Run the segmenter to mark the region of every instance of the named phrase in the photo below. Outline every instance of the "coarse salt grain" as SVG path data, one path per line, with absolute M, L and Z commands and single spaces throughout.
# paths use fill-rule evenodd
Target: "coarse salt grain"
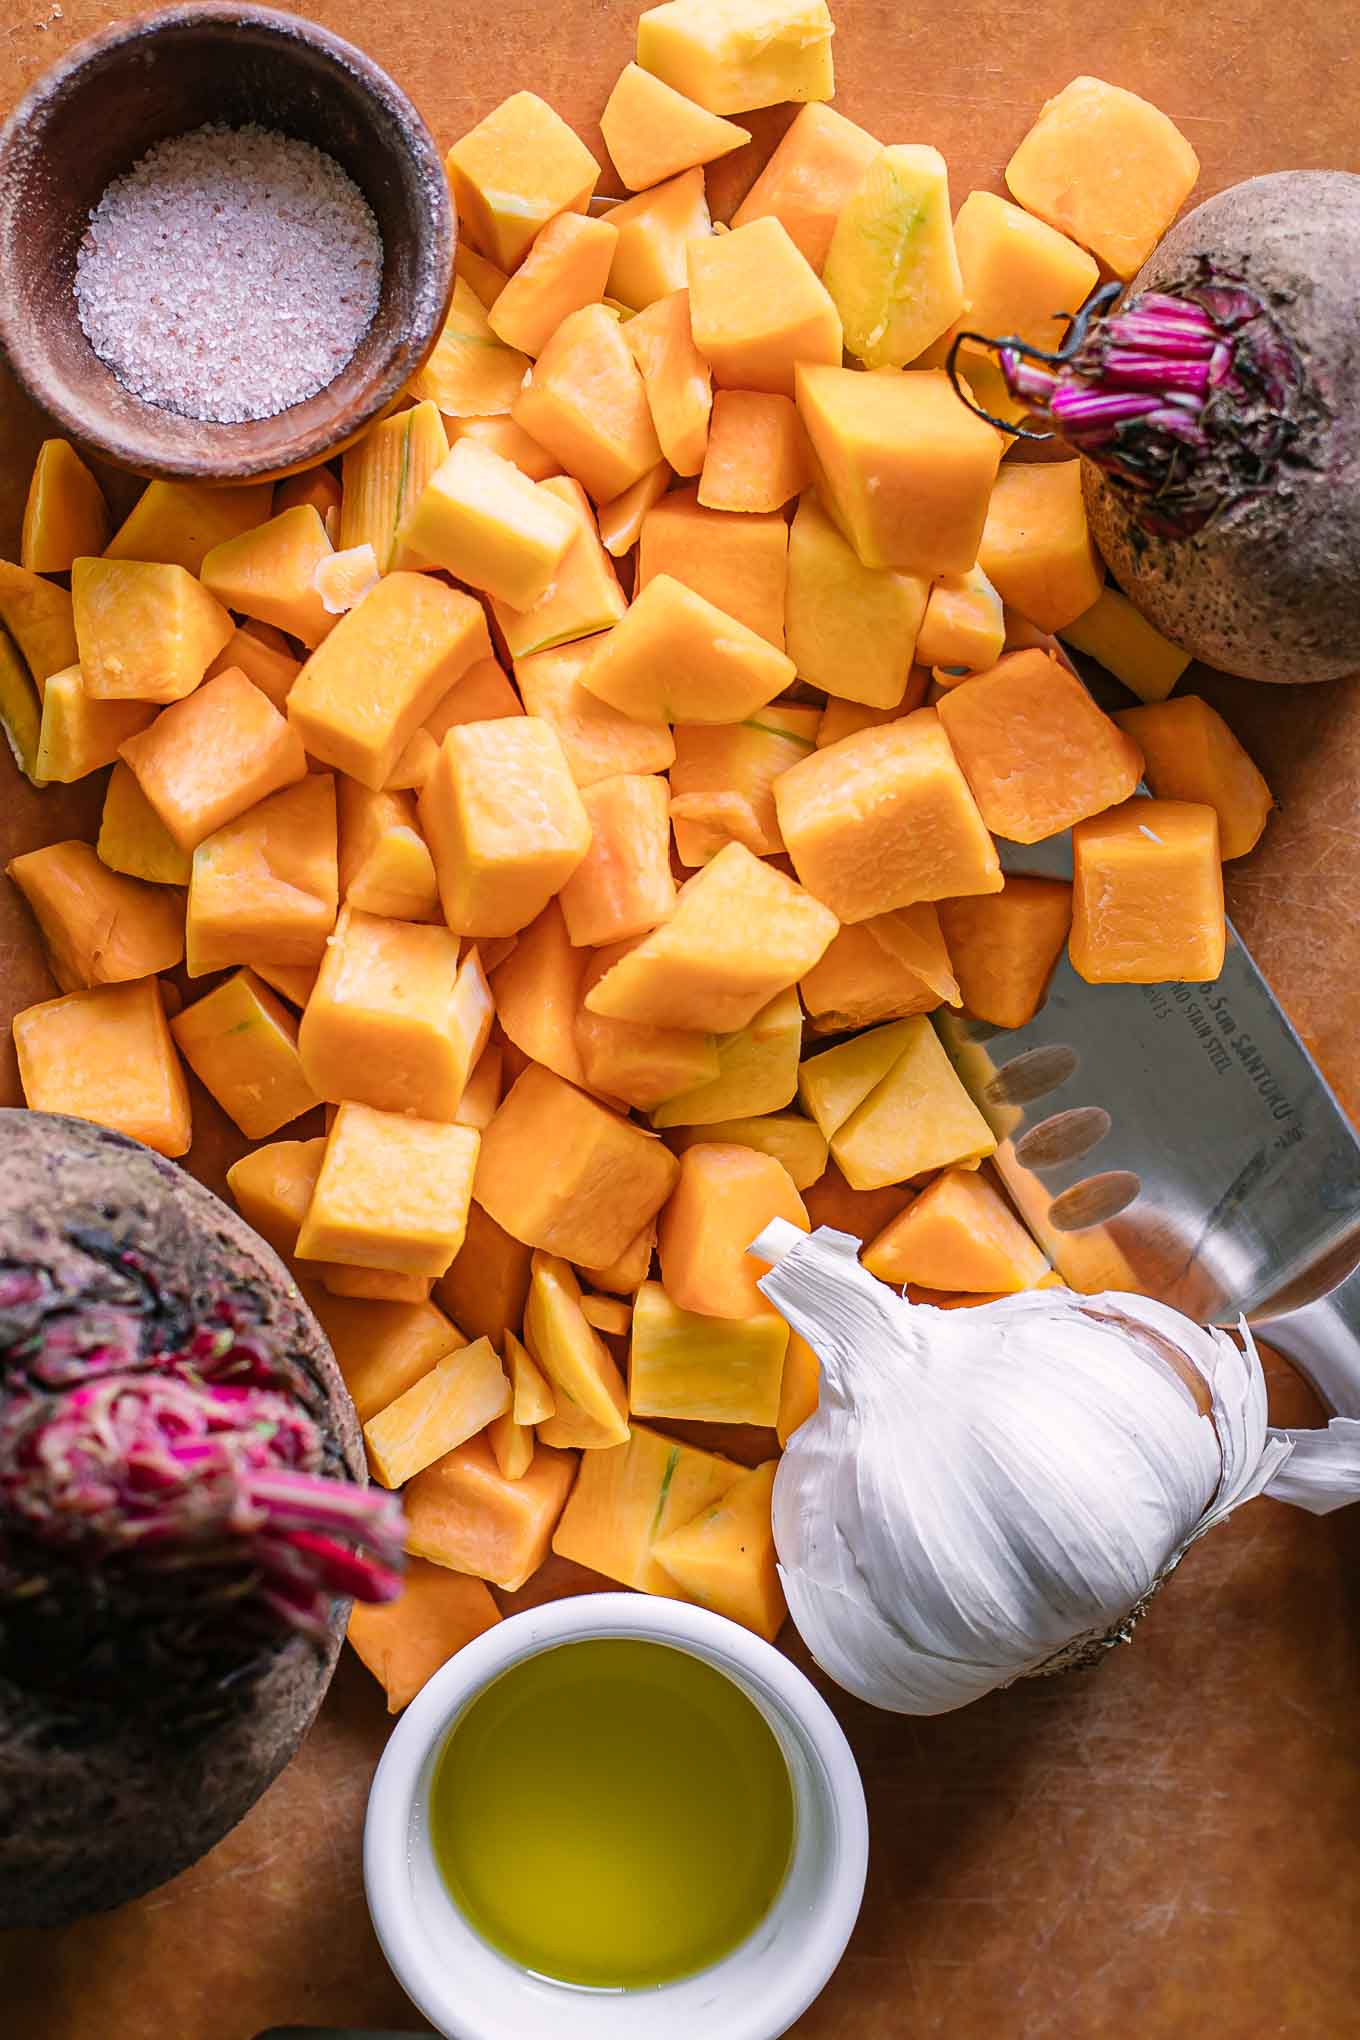
M 337 162 L 310 144 L 255 125 L 233 128 L 214 123 L 161 143 L 103 192 L 78 255 L 75 288 L 81 324 L 97 355 L 129 390 L 150 403 L 205 422 L 234 423 L 271 417 L 325 388 L 349 361 L 378 308 L 383 266 L 382 238 L 367 200 Z

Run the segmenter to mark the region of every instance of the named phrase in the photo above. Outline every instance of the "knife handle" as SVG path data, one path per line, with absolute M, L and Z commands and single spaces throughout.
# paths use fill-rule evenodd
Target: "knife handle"
M 1292 1309 L 1252 1321 L 1252 1330 L 1303 1373 L 1336 1416 L 1360 1418 L 1360 1262 L 1344 1278 L 1323 1296 Z

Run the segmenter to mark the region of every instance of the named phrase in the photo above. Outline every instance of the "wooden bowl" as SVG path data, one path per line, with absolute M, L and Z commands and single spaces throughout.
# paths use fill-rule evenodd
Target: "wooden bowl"
M 441 161 L 426 125 L 389 76 L 359 50 L 313 23 L 269 8 L 207 2 L 135 18 L 81 43 L 37 82 L 0 132 L 0 344 L 26 393 L 93 454 L 144 474 L 171 478 L 244 482 L 311 465 L 357 433 L 396 398 L 438 337 L 451 287 L 456 227 Z M 74 292 L 75 258 L 91 211 L 107 186 L 159 142 L 211 122 L 261 125 L 310 142 L 336 159 L 364 193 L 381 229 L 385 258 L 379 310 L 351 360 L 325 389 L 273 417 L 234 425 L 193 420 L 146 402 L 127 390 L 96 356 L 80 325 Z

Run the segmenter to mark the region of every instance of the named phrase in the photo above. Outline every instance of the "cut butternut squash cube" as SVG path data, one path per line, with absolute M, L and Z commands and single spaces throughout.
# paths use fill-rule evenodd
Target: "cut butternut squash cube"
M 491 1341 L 481 1338 L 442 1356 L 419 1380 L 363 1424 L 370 1467 L 379 1483 L 389 1489 L 399 1487 L 447 1452 L 464 1443 L 510 1407 L 511 1388 Z
M 341 481 L 328 466 L 319 465 L 284 477 L 273 488 L 272 509 L 275 515 L 302 505 L 309 505 L 316 510 L 334 544 L 338 543 L 339 518 L 342 505 Z
M 469 1208 L 464 1244 L 437 1285 L 436 1299 L 471 1336 L 499 1339 L 503 1332 L 520 1329 L 530 1280 L 531 1250 L 504 1231 L 475 1199 Z
M 385 1690 L 388 1714 L 398 1714 L 460 1649 L 500 1621 L 500 1614 L 485 1583 L 416 1558 L 407 1563 L 401 1595 L 393 1602 L 382 1604 L 354 1603 L 347 1627 L 347 1639 L 359 1658 Z
M 1002 877 L 995 848 L 936 710 L 921 709 L 898 721 L 864 730 L 808 757 L 781 776 L 773 788 L 782 836 L 803 884 L 844 922 L 857 922 L 929 899 L 1001 889 Z
M 542 98 L 521 90 L 503 101 L 448 150 L 446 168 L 457 211 L 477 248 L 501 268 L 512 272 L 522 261 L 539 231 L 559 212 L 585 213 L 599 174 L 599 165 L 579 137 Z
M 253 624 L 236 628 L 204 676 L 207 680 L 233 668 L 240 669 L 281 712 L 285 710 L 288 695 L 302 665 L 286 648 L 287 640 L 270 625 Z M 269 633 L 267 638 L 256 633 Z
M 5 629 L 0 624 L 0 730 L 20 771 L 34 786 L 43 784 L 36 770 L 42 703 L 27 663 Z
M 604 1449 L 626 1442 L 628 1434 L 628 1399 L 618 1369 L 604 1341 L 583 1314 L 579 1284 L 570 1266 L 561 1258 L 535 1251 L 532 1260 L 530 1288 L 524 1316 L 524 1344 L 549 1383 L 554 1397 L 554 1415 L 540 1421 L 539 1437 L 548 1445 Z
M 581 485 L 570 477 L 557 476 L 536 485 L 543 493 L 565 505 L 575 522 L 575 533 L 544 592 L 530 607 L 517 609 L 493 599 L 493 612 L 511 657 L 515 662 L 563 644 L 592 636 L 611 627 L 625 613 L 627 602 L 610 559 L 600 541 L 594 513 Z
M 906 692 L 901 702 L 890 708 L 874 708 L 832 696 L 827 702 L 818 725 L 816 748 L 821 751 L 864 729 L 877 728 L 889 723 L 900 721 L 924 704 L 930 687 L 931 675 L 927 669 L 914 666 L 910 670 Z
M 791 660 L 751 629 L 666 573 L 650 579 L 615 628 L 603 639 L 581 675 L 582 684 L 600 699 L 640 722 L 738 723 L 790 686 L 796 674 Z
M 794 395 L 795 365 L 820 363 L 839 368 L 842 356 L 842 323 L 831 296 L 777 219 L 766 216 L 722 235 L 690 243 L 688 262 L 691 321 L 696 346 L 709 362 L 718 386 Z
M 1042 1007 L 1050 977 L 1066 943 L 1072 917 L 1072 887 L 1064 881 L 1021 875 L 1007 875 L 1002 891 L 992 896 L 942 901 L 939 908 L 940 921 L 965 1009 L 977 1019 L 1011 1030 L 1026 1025 Z
M 1089 533 L 1083 499 L 1080 460 L 1002 468 L 993 489 L 976 561 L 1004 602 L 1043 632 L 1057 632 L 1090 609 L 1100 595 L 1103 571 Z
M 815 103 L 802 106 L 732 218 L 734 228 L 766 216 L 779 219 L 810 266 L 821 274 L 837 220 L 862 177 L 881 152 L 881 145 L 867 132 L 826 105 Z
M 100 555 L 108 542 L 112 527 L 107 503 L 97 481 L 68 441 L 56 437 L 43 440 L 33 469 L 23 515 L 20 555 L 21 567 L 38 574 L 59 574 L 69 572 L 76 557 Z
M 224 542 L 248 532 L 271 517 L 273 487 L 267 483 L 235 487 L 154 479 L 148 484 L 104 551 L 107 559 L 143 562 L 154 561 L 177 564 L 192 576 L 198 576 L 208 553 Z
M 326 1143 L 324 1135 L 308 1140 L 276 1141 L 250 1150 L 227 1168 L 226 1183 L 241 1215 L 281 1258 L 291 1260 L 295 1252 L 298 1232 L 313 1193 Z M 340 1360 L 342 1343 L 326 1323 L 325 1328 Z M 366 1340 L 375 1321 L 365 1320 L 363 1336 Z
M 47 676 L 80 662 L 72 593 L 18 565 L 0 559 L 0 624 L 16 644 L 39 691 Z
M 589 850 L 561 891 L 560 906 L 570 941 L 576 946 L 599 947 L 643 934 L 663 921 L 675 903 L 676 889 L 669 862 L 669 797 L 666 781 L 657 775 L 627 774 L 598 781 L 581 794 L 592 832 Z
M 460 233 L 455 254 L 454 271 L 456 279 L 462 281 L 469 287 L 483 307 L 489 312 L 508 280 L 508 273 L 474 250 L 466 236 Z
M 36 920 L 51 973 L 63 992 L 140 979 L 173 970 L 183 957 L 183 914 L 179 897 L 108 869 L 88 843 L 74 839 L 43 846 L 10 859 L 4 871 L 22 894 Z
M 612 557 L 621 558 L 638 542 L 643 521 L 650 510 L 665 493 L 673 477 L 668 463 L 662 460 L 620 495 L 599 507 L 598 520 L 601 542 Z
M 430 1302 L 396 1303 L 333 1296 L 324 1290 L 310 1299 L 328 1339 L 362 1425 L 387 1408 L 428 1377 L 438 1362 L 468 1345 L 460 1329 Z M 236 1177 L 269 1150 L 257 1150 L 228 1173 L 234 1190 Z M 238 1195 L 243 1213 L 260 1227 Z M 324 1147 L 321 1141 L 306 1146 Z
M 609 1017 L 728 1033 L 747 1026 L 772 998 L 806 973 L 825 950 L 836 930 L 835 917 L 792 881 L 733 842 L 682 887 L 670 918 L 636 945 L 586 995 L 588 1010 Z
M 584 1455 L 575 1487 L 552 1537 L 553 1552 L 630 1587 L 674 1598 L 685 1598 L 673 1579 L 653 1558 L 653 1546 L 726 1492 L 743 1472 L 733 1461 L 665 1436 L 642 1424 L 633 1424 L 627 1444 Z
M 954 234 L 967 308 L 959 324 L 982 334 L 1014 336 L 1032 347 L 1052 351 L 1059 347 L 1071 318 L 1095 289 L 1099 279 L 1098 265 L 1084 249 L 1041 219 L 987 190 L 970 191 L 954 219 Z
M 415 1477 L 403 1494 L 408 1527 L 407 1548 L 411 1554 L 452 1570 L 485 1579 L 508 1593 L 518 1591 L 543 1564 L 576 1474 L 575 1456 L 540 1445 L 525 1475 L 510 1481 L 501 1473 L 485 1433 L 454 1449 Z
M 568 1082 L 587 1088 L 587 1080 L 577 1045 L 576 1022 L 587 955 L 572 944 L 564 918 L 563 892 L 522 932 L 511 954 L 498 965 L 490 977 L 497 1019 L 504 1035 L 530 1062 L 541 1064 Z
M 829 100 L 835 88 L 831 46 L 833 25 L 825 0 L 667 0 L 640 15 L 637 34 L 637 63 L 710 111 L 724 116 L 789 101 Z
M 1114 719 L 1134 741 L 1144 757 L 1144 776 L 1155 797 L 1211 805 L 1218 816 L 1220 855 L 1226 861 L 1249 854 L 1259 839 L 1274 801 L 1262 775 L 1219 713 L 1200 697 L 1189 696 L 1118 713 Z
M 656 1223 L 654 1219 L 636 1235 L 614 1262 L 590 1270 L 590 1278 L 595 1288 L 630 1298 L 650 1272 L 655 1250 Z
M 616 318 L 602 305 L 591 305 L 569 315 L 560 325 L 533 366 L 527 385 L 517 394 L 511 408 L 514 422 L 545 448 L 576 478 L 596 503 L 609 502 L 655 466 L 662 457 L 642 378 Z
M 457 440 L 445 462 L 435 472 L 400 530 L 400 543 L 513 608 L 526 609 L 542 597 L 579 528 L 568 507 L 488 447 L 466 438 Z
M 798 986 L 813 1033 L 839 1033 L 935 1010 L 941 1003 L 960 1004 L 960 994 L 934 904 L 924 902 L 842 928 L 823 958 Z
M 922 667 L 963 669 L 962 675 L 951 675 L 951 679 L 990 668 L 1001 658 L 1005 640 L 1005 623 L 1002 599 L 979 565 L 964 575 L 941 576 L 931 587 L 925 612 L 915 644 L 914 661 Z M 937 669 L 935 677 L 944 685 L 944 677 Z
M 805 439 L 794 403 L 782 394 L 727 389 L 716 392 L 698 489 L 698 501 L 701 507 L 721 511 L 757 514 L 774 512 L 807 487 L 810 479 Z
M 441 915 L 433 863 L 418 827 L 414 797 L 408 792 L 376 792 L 343 775 L 337 783 L 340 894 L 354 909 L 388 918 L 421 922 L 438 921 Z
M 551 725 L 558 737 L 572 777 L 580 790 L 618 774 L 666 772 L 676 758 L 675 744 L 666 720 L 641 721 L 607 704 L 582 684 L 581 676 L 605 640 L 597 637 L 516 660 L 515 673 L 527 712 Z
M 642 375 L 651 414 L 664 458 L 678 475 L 698 474 L 705 461 L 713 397 L 710 367 L 692 342 L 687 288 L 659 297 L 623 327 L 624 336 Z
M 877 1031 L 877 1036 L 894 1035 L 897 1052 L 891 1063 L 829 1134 L 831 1152 L 848 1184 L 854 1189 L 871 1190 L 910 1180 L 926 1171 L 953 1165 L 971 1166 L 994 1151 L 996 1141 L 956 1074 L 927 1017 L 917 1015 Z M 853 1048 L 862 1043 L 879 1047 L 874 1033 L 845 1046 Z M 832 1049 L 813 1064 L 844 1053 Z
M 866 1247 L 861 1259 L 870 1272 L 896 1287 L 912 1284 L 943 1291 L 1007 1295 L 1033 1287 L 1048 1271 L 1047 1259 L 986 1176 L 975 1171 L 950 1169 L 937 1176 L 911 1205 Z
M 42 686 L 42 707 L 33 766 L 36 779 L 43 783 L 71 783 L 116 761 L 123 741 L 149 727 L 159 711 L 153 703 L 136 700 L 94 698 L 87 692 L 81 668 L 77 664 L 47 677 Z
M 704 1125 L 732 1118 L 749 1118 L 783 1109 L 796 1095 L 803 1019 L 797 991 L 790 988 L 778 994 L 742 1029 L 717 1037 L 714 1046 L 718 1070 L 708 1081 L 666 1099 L 652 1114 L 652 1124 L 659 1129 L 681 1126 Z
M 685 170 L 723 157 L 751 140 L 748 131 L 713 114 L 634 62 L 628 64 L 617 79 L 601 116 L 601 133 L 621 182 L 631 191 L 642 191 Z
M 505 717 L 522 715 L 524 710 L 519 697 L 495 657 L 484 657 L 475 661 L 448 691 L 422 726 L 438 746 L 451 728 L 462 723 L 500 720 Z
M 408 386 L 408 392 L 417 402 L 432 401 L 441 413 L 451 444 L 455 435 L 447 429 L 457 421 L 507 414 L 531 365 L 526 355 L 501 343 L 491 329 L 488 312 L 473 288 L 460 276 L 455 278 L 448 314 L 434 348 Z
M 823 1177 L 808 1188 L 803 1201 L 814 1226 L 828 1226 L 866 1242 L 877 1234 L 910 1203 L 913 1192 L 902 1185 L 886 1186 L 870 1191 L 852 1189 L 833 1160 Z
M 1190 663 L 1190 655 L 1166 640 L 1119 591 L 1106 585 L 1090 608 L 1062 628 L 1060 634 L 1067 645 L 1091 655 L 1145 703 L 1161 702 L 1169 696 Z
M 606 288 L 610 300 L 640 312 L 661 298 L 685 290 L 688 279 L 688 251 L 691 245 L 707 239 L 712 229 L 702 168 L 692 168 L 610 209 L 609 218 L 619 235 Z
M 488 1425 L 486 1434 L 502 1477 L 511 1481 L 520 1479 L 527 1473 L 532 1463 L 536 1444 L 534 1428 L 518 1423 L 509 1409 L 499 1415 Z
M 583 1293 L 581 1300 L 582 1311 L 588 1323 L 608 1337 L 628 1337 L 632 1319 L 632 1303 L 619 1298 Z
M 1078 824 L 1073 831 L 1073 913 L 1068 955 L 1076 972 L 1090 983 L 1212 982 L 1222 969 L 1226 937 L 1217 813 L 1209 804 L 1135 798 Z
M 209 665 L 232 634 L 233 626 L 226 608 L 180 566 L 82 557 L 75 562 L 71 574 L 75 633 L 86 691 L 96 700 L 129 699 L 162 703 L 178 702 L 198 687 Z
M 800 500 L 790 532 L 785 610 L 786 646 L 802 679 L 834 696 L 885 709 L 897 709 L 904 701 L 911 673 L 914 647 L 927 609 L 929 584 L 925 578 L 895 569 L 866 567 L 813 494 Z
M 783 850 L 773 795 L 774 780 L 813 749 L 820 715 L 816 709 L 768 705 L 737 725 L 679 725 L 674 734 L 676 758 L 670 777 L 677 856 L 684 865 L 706 863 L 729 838 L 743 841 L 756 855 L 771 855 Z M 693 797 L 715 795 L 741 802 L 740 835 L 735 824 L 723 825 L 721 809 L 706 814 L 693 806 Z
M 469 438 L 488 447 L 510 461 L 532 481 L 542 481 L 561 474 L 560 464 L 507 414 L 483 417 L 449 418 L 445 422 L 450 447 L 460 438 Z
M 780 1405 L 775 1428 L 781 1447 L 786 1447 L 791 1437 L 815 1412 L 818 1406 L 820 1385 L 820 1365 L 815 1351 L 799 1334 L 791 1332 L 786 1353 L 780 1391 Z
M 357 1101 L 391 1113 L 409 1112 L 428 1120 L 453 1121 L 468 1079 L 489 1037 L 494 1014 L 491 994 L 475 950 L 460 967 L 458 940 L 445 929 L 367 915 L 348 906 L 342 908 L 302 1021 L 299 1044 L 303 1067 L 318 1098 Z
M 665 1202 L 678 1173 L 676 1162 L 660 1141 L 543 1068 L 532 1064 L 517 1080 L 483 1136 L 476 1186 L 477 1201 L 512 1237 L 589 1269 L 606 1268 L 620 1257 Z
M 484 1049 L 465 1087 L 456 1115 L 457 1123 L 473 1127 L 482 1132 L 497 1111 L 502 1096 L 504 1052 L 502 1044 L 493 1041 Z
M 119 751 L 158 815 L 180 848 L 191 851 L 212 834 L 274 792 L 306 777 L 306 758 L 298 732 L 239 671 L 227 671 L 164 711 L 152 726 L 124 741 Z
M 70 1115 L 123 1133 L 173 1160 L 188 1151 L 192 1135 L 189 1091 L 170 1034 L 158 980 L 144 979 L 135 983 L 107 984 L 30 1006 L 13 1016 L 12 1033 L 24 1099 L 30 1110 Z
M 868 368 L 901 368 L 914 360 L 953 325 L 966 302 L 950 211 L 947 165 L 938 151 L 928 145 L 908 144 L 885 148 L 865 171 L 838 218 L 821 272 L 841 318 L 847 351 Z
M 402 412 L 380 419 L 344 453 L 338 544 L 342 551 L 371 544 L 379 571 L 385 573 L 397 566 L 418 564 L 403 558 L 397 535 L 432 475 L 447 457 L 450 446 L 440 411 L 427 399 Z
M 463 1241 L 480 1138 L 473 1129 L 375 1109 L 349 1100 L 340 1105 L 331 1129 L 320 1175 L 298 1238 L 298 1256 L 424 1276 L 442 1276 Z
M 783 651 L 786 583 L 788 567 L 788 529 L 780 514 L 736 514 L 704 509 L 694 488 L 671 491 L 647 516 L 641 528 L 637 580 L 639 592 L 658 575 L 669 575 Z
M 97 849 L 98 859 L 112 870 L 156 884 L 180 886 L 188 884 L 192 868 L 192 855 L 179 847 L 143 793 L 126 763 L 116 761 L 105 792 Z
M 1026 844 L 1044 840 L 1132 796 L 1141 776 L 1143 759 L 1135 741 L 1096 706 L 1080 681 L 1054 657 L 1037 649 L 1009 653 L 995 668 L 941 697 L 937 714 L 987 827 L 1005 839 Z
M 725 1495 L 653 1546 L 653 1558 L 670 1574 L 686 1598 L 748 1628 L 773 1643 L 786 1618 L 787 1608 L 780 1580 L 771 1519 L 772 1493 L 778 1462 L 773 1460 L 743 1473 Z
M 1196 182 L 1200 166 L 1194 150 L 1167 116 L 1133 93 L 1090 76 L 1079 76 L 1048 102 L 1006 166 L 1006 184 L 1021 206 L 1087 248 L 1121 279 L 1132 279 L 1165 232 Z
M 503 343 L 533 357 L 540 352 L 565 317 L 604 296 L 619 237 L 613 219 L 595 218 L 571 211 L 557 214 L 538 233 L 519 268 L 499 293 L 487 316 L 492 330 Z
M 805 1111 L 809 1112 L 829 1141 L 886 1076 L 914 1038 L 914 1031 L 907 1020 L 882 1025 L 812 1056 L 800 1068 L 799 1097 Z
M 998 432 L 959 402 L 943 370 L 889 370 L 870 375 L 799 360 L 796 377 L 798 410 L 809 440 L 822 501 L 867 567 L 897 567 L 929 579 L 943 573 L 966 573 L 976 562 L 1002 448 Z
M 629 1352 L 629 1406 L 635 1414 L 668 1420 L 692 1420 L 772 1426 L 777 1415 L 782 1371 L 789 1334 L 787 1325 L 768 1305 L 755 1314 L 726 1319 L 681 1308 L 659 1282 L 643 1283 L 634 1301 Z
M 189 975 L 196 976 L 238 964 L 314 967 L 320 962 L 336 918 L 338 895 L 334 780 L 329 774 L 307 774 L 295 785 L 262 801 L 203 841 L 193 854 L 186 922 L 186 961 Z
M 599 1016 L 582 1003 L 575 1018 L 575 1039 L 586 1087 L 642 1110 L 715 1078 L 719 1067 L 714 1037 L 691 1029 L 649 1025 Z M 579 982 L 582 1001 L 628 946 L 600 950 L 589 962 Z
M 419 818 L 433 857 L 447 923 L 458 934 L 479 937 L 515 934 L 528 925 L 567 881 L 590 847 L 590 823 L 554 729 L 545 721 L 529 716 L 456 726 L 445 736 L 436 766 L 420 795 Z
M 277 626 L 310 647 L 318 646 L 334 626 L 335 616 L 327 608 L 317 587 L 317 570 L 332 557 L 334 550 L 319 513 L 311 505 L 301 505 L 214 547 L 204 559 L 201 571 L 203 587 L 228 607 Z
M 249 1140 L 265 1139 L 321 1102 L 308 1081 L 298 1053 L 298 1022 L 279 998 L 251 972 L 243 969 L 175 1016 L 169 1024 L 179 1050 L 200 1081 Z
M 681 1157 L 679 1178 L 658 1222 L 658 1245 L 663 1283 L 670 1298 L 684 1310 L 719 1318 L 743 1318 L 768 1307 L 756 1285 L 762 1267 L 745 1252 L 771 1218 L 780 1217 L 804 1230 L 811 1230 L 806 1212 L 786 1170 L 774 1157 L 747 1147 L 701 1143 L 687 1149 Z M 777 1374 L 769 1416 L 752 1421 L 772 1422 L 777 1395 Z
M 668 1143 L 677 1155 L 700 1143 L 748 1147 L 779 1161 L 800 1193 L 819 1181 L 827 1170 L 828 1150 L 826 1138 L 814 1123 L 794 1111 L 775 1111 L 753 1116 L 734 1118 L 708 1124 L 684 1124 L 669 1132 Z
M 549 1382 L 515 1334 L 507 1331 L 504 1342 L 506 1365 L 513 1391 L 512 1414 L 515 1422 L 526 1427 L 533 1426 L 552 1418 L 556 1408 L 556 1399 Z
M 288 697 L 288 715 L 311 756 L 344 771 L 370 788 L 381 790 L 410 739 L 458 680 L 477 662 L 491 657 L 490 639 L 481 605 L 470 595 L 423 574 L 393 572 L 357 608 L 339 620 L 326 643 L 307 660 Z M 374 685 L 375 672 L 384 676 L 380 687 Z

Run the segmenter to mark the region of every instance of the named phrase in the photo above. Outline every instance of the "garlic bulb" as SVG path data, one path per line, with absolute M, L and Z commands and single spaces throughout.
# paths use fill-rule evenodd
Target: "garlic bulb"
M 852 1694 L 892 1711 L 927 1715 L 951 1710 L 1020 1677 L 1085 1660 L 1128 1633 L 1143 1604 L 1195 1539 L 1244 1501 L 1269 1489 L 1323 1509 L 1360 1492 L 1356 1423 L 1302 1435 L 1325 1444 L 1316 1469 L 1291 1482 L 1282 1472 L 1296 1441 L 1267 1427 L 1265 1378 L 1249 1334 L 1243 1352 L 1221 1331 L 1201 1329 L 1172 1308 L 1136 1295 L 1034 1290 L 974 1308 L 949 1311 L 910 1304 L 859 1265 L 857 1239 L 824 1228 L 809 1236 L 776 1219 L 749 1250 L 772 1266 L 758 1286 L 818 1354 L 823 1374 L 819 1409 L 789 1440 L 774 1487 L 774 1530 L 784 1588 L 795 1623 L 821 1666 Z

